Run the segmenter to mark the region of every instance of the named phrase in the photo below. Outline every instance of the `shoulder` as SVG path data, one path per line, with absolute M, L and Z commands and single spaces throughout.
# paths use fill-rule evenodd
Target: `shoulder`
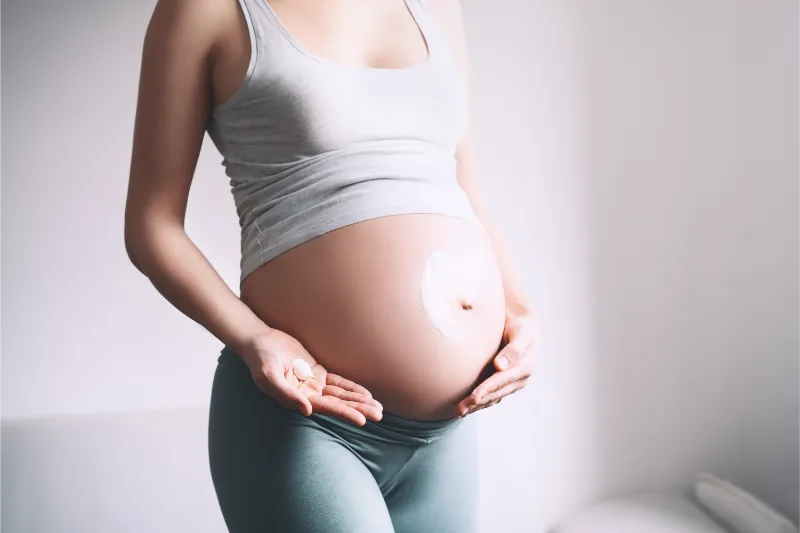
M 148 25 L 144 45 L 162 49 L 176 50 L 176 48 L 192 55 L 202 52 L 210 56 L 226 34 L 239 23 L 239 0 L 158 0 Z
M 440 23 L 448 23 L 452 24 L 455 21 L 461 21 L 461 12 L 462 14 L 461 0 L 417 0 L 425 7 L 429 10 L 436 16 Z
M 449 44 L 451 49 L 460 68 L 466 73 L 467 67 L 467 44 L 462 9 L 461 0 L 418 0 L 425 4 L 426 8 L 433 16 Z
M 461 0 L 420 0 L 432 14 L 450 42 L 451 46 L 458 48 L 462 47 L 464 43 L 464 30 Z

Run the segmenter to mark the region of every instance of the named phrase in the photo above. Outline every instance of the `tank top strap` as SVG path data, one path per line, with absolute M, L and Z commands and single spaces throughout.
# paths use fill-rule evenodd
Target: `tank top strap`
M 260 57 L 263 53 L 262 41 L 269 30 L 269 23 L 261 5 L 264 0 L 238 0 L 243 15 L 248 29 L 249 39 L 251 51 L 249 64 L 245 78 L 246 83 L 253 75 Z M 234 99 L 240 95 L 238 93 L 234 95 Z
M 421 9 L 428 9 L 428 0 L 407 0 L 409 4 L 413 4 L 417 6 Z
M 449 44 L 432 9 L 429 4 L 429 0 L 405 0 L 408 7 L 415 19 L 428 45 L 431 62 L 437 63 L 443 60 L 451 60 Z
M 264 48 L 262 43 L 267 42 L 271 47 L 281 43 L 282 35 L 285 31 L 282 24 L 266 0 L 238 0 L 241 6 L 250 31 L 251 45 L 256 45 L 252 48 L 263 54 Z

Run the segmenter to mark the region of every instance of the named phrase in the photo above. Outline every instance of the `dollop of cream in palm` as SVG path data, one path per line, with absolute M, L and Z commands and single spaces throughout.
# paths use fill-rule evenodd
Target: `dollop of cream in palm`
M 314 377 L 311 367 L 308 362 L 301 358 L 294 358 L 291 363 L 293 372 L 298 379 L 298 380 L 303 381 L 309 379 L 313 379 Z

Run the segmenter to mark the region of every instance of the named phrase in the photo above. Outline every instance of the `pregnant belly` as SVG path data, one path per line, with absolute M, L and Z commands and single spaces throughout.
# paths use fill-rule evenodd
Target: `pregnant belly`
M 456 218 L 428 213 L 382 217 L 340 228 L 297 246 L 262 266 L 242 282 L 242 299 L 268 325 L 293 336 L 328 370 L 367 387 L 388 412 L 420 420 L 450 418 L 456 405 L 491 371 L 491 360 L 499 348 L 504 323 L 505 307 L 501 274 L 490 243 L 478 226 Z

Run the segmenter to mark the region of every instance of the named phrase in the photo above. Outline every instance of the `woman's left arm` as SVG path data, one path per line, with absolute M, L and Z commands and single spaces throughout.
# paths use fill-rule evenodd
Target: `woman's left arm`
M 539 342 L 539 328 L 537 316 L 524 292 L 506 240 L 488 214 L 481 194 L 478 177 L 471 117 L 471 112 L 465 131 L 456 151 L 457 175 L 459 183 L 466 193 L 474 210 L 490 237 L 494 251 L 501 269 L 506 303 L 506 317 L 503 338 L 503 347 L 494 358 L 495 373 L 477 386 L 470 395 L 456 405 L 455 412 L 458 416 L 464 416 L 480 409 L 499 403 L 502 398 L 525 387 L 532 371 L 532 364 Z M 469 79 L 467 47 L 460 0 L 422 0 L 427 1 L 449 42 L 460 71 L 469 103 Z

